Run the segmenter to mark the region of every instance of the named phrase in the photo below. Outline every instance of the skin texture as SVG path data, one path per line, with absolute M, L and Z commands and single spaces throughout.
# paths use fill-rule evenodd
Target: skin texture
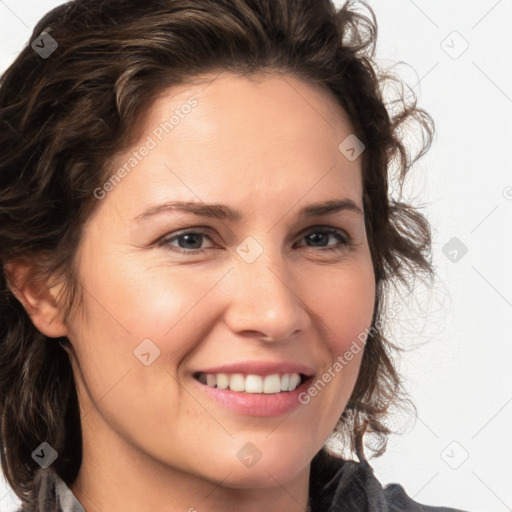
M 195 370 L 246 360 L 295 362 L 310 365 L 318 379 L 371 323 L 375 293 L 374 276 L 362 214 L 349 210 L 303 219 L 296 217 L 302 207 L 325 200 L 350 198 L 363 210 L 361 160 L 349 161 L 337 147 L 353 130 L 343 110 L 327 92 L 290 75 L 266 75 L 252 80 L 227 73 L 163 91 L 141 122 L 139 142 L 110 163 L 114 174 L 172 112 L 194 97 L 198 104 L 159 142 L 141 161 L 101 199 L 86 225 L 77 257 L 79 274 L 84 287 L 84 309 L 74 318 L 63 319 L 54 300 L 59 289 L 37 294 L 28 283 L 21 293 L 36 326 L 48 336 L 68 336 L 77 354 L 73 364 L 81 411 L 84 457 L 78 478 L 70 487 L 88 512 L 216 511 L 306 511 L 311 460 L 331 434 L 356 382 L 362 350 L 310 402 L 281 417 L 252 417 L 233 412 L 209 398 L 192 379 Z M 172 200 L 222 203 L 243 213 L 240 221 L 214 219 L 169 211 L 137 223 L 134 218 L 151 206 Z M 161 353 L 148 367 L 133 355 L 137 346 L 149 337 Z M 249 441 L 261 452 L 261 459 L 248 469 L 236 454 Z M 353 241 L 348 247 L 334 234 L 314 242 L 318 227 L 338 228 Z M 250 264 L 235 250 L 249 240 L 251 251 L 260 246 L 263 252 Z M 207 236 L 170 238 L 201 226 L 207 229 Z M 167 244 L 153 245 L 165 236 Z

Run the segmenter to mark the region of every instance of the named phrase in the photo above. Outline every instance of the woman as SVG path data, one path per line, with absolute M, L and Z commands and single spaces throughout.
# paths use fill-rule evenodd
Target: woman
M 350 2 L 337 12 L 329 0 L 151 0 L 74 0 L 49 12 L 36 26 L 30 43 L 2 77 L 0 93 L 0 149 L 1 345 L 2 468 L 26 511 L 307 511 L 421 510 L 400 485 L 381 486 L 370 467 L 363 439 L 375 437 L 375 456 L 384 452 L 389 431 L 384 423 L 389 407 L 406 403 L 391 357 L 393 346 L 385 337 L 385 291 L 396 280 L 406 283 L 413 273 L 431 274 L 429 225 L 419 212 L 388 197 L 391 163 L 397 164 L 401 183 L 413 162 L 397 134 L 404 121 L 416 120 L 426 137 L 418 158 L 430 145 L 433 128 L 430 116 L 413 104 L 404 104 L 390 118 L 380 90 L 392 77 L 379 75 L 373 61 L 376 27 L 372 12 L 359 14 Z M 336 456 L 325 445 L 335 433 L 353 457 Z

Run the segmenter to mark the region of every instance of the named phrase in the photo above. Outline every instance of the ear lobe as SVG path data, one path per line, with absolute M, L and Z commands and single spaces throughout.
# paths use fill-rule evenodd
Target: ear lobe
M 5 265 L 6 276 L 8 285 L 11 291 L 22 304 L 30 317 L 35 327 L 41 332 L 49 337 L 58 337 L 67 336 L 67 328 L 61 316 L 61 310 L 58 304 L 57 297 L 61 288 L 61 284 L 51 287 L 43 280 L 39 277 L 35 266 L 24 262 L 10 262 Z

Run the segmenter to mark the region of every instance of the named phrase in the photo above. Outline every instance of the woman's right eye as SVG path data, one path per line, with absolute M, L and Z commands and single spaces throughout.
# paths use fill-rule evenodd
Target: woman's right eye
M 207 232 L 202 230 L 192 230 L 181 232 L 170 237 L 168 236 L 160 240 L 159 245 L 184 254 L 194 254 L 202 252 L 207 249 L 213 248 L 212 247 L 202 248 L 195 247 L 201 244 L 201 238 L 205 237 L 211 240 Z M 186 247 L 177 247 L 170 243 L 176 241 Z M 194 247 L 188 247 L 191 243 Z

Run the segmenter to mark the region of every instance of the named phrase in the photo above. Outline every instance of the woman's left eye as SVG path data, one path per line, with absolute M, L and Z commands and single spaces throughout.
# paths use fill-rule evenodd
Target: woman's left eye
M 331 237 L 338 239 L 339 243 L 329 247 L 322 245 L 316 247 L 327 247 L 326 251 L 327 250 L 343 250 L 343 249 L 351 246 L 351 238 L 345 232 L 341 230 L 336 228 L 319 227 L 308 230 L 308 234 L 301 239 L 309 238 L 310 241 L 320 242 L 322 244 L 322 242 L 326 241 Z
M 351 239 L 345 232 L 337 228 L 315 227 L 308 230 L 301 240 L 307 240 L 316 244 L 309 247 L 321 247 L 331 251 L 339 251 L 351 245 Z M 171 247 L 176 251 L 182 253 L 192 254 L 216 247 L 215 246 L 202 248 L 201 238 L 208 238 L 211 242 L 211 238 L 207 231 L 197 230 L 191 230 L 176 234 L 171 237 L 166 237 L 160 240 L 157 244 L 167 247 Z M 338 244 L 328 245 L 329 238 L 338 238 Z M 178 247 L 173 243 L 178 242 Z

